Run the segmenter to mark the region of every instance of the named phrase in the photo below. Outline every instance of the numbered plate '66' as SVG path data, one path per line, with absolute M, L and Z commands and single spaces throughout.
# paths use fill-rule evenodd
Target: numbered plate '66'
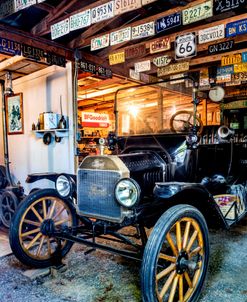
M 175 40 L 175 59 L 177 60 L 191 57 L 195 56 L 197 51 L 196 44 L 196 34 L 194 33 L 189 33 L 179 36 L 177 36 Z

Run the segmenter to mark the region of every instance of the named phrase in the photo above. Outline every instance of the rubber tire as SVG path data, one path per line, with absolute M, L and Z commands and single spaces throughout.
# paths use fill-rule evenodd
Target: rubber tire
M 63 199 L 60 197 L 55 189 L 43 189 L 34 192 L 26 197 L 19 205 L 14 215 L 10 226 L 9 235 L 10 245 L 13 252 L 17 259 L 26 265 L 36 268 L 43 268 L 52 266 L 62 260 L 70 250 L 74 243 L 68 240 L 67 242 L 59 255 L 59 259 L 57 259 L 58 255 L 54 257 L 49 259 L 39 260 L 32 258 L 24 252 L 20 243 L 19 238 L 19 227 L 22 216 L 30 205 L 38 199 L 47 196 L 56 197 L 63 201 L 67 205 L 71 211 L 72 219 L 72 225 L 73 227 L 77 226 L 77 220 L 76 211 L 71 201 L 69 200 Z
M 157 222 L 154 227 L 152 231 L 145 248 L 142 262 L 141 273 L 141 277 L 142 299 L 143 302 L 157 302 L 158 300 L 155 293 L 155 282 L 156 260 L 167 233 L 174 224 L 180 219 L 184 217 L 190 217 L 195 219 L 201 228 L 204 241 L 205 251 L 205 258 L 203 272 L 198 284 L 197 288 L 188 301 L 189 302 L 196 302 L 200 295 L 206 276 L 208 266 L 209 256 L 209 247 L 208 230 L 206 222 L 202 214 L 195 208 L 189 205 L 181 204 L 182 205 L 173 206 L 162 215 Z

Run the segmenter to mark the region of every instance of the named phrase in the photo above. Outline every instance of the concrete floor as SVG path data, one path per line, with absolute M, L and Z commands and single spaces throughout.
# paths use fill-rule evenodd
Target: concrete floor
M 67 271 L 56 274 L 52 277 L 51 275 L 31 281 L 22 274 L 27 268 L 22 265 L 12 256 L 0 258 L 0 301 L 7 302 L 22 302 L 27 300 L 27 292 L 29 297 L 28 301 L 43 302 L 58 302 L 63 301 L 70 302 L 141 302 L 141 297 L 139 279 L 139 266 L 136 262 L 125 259 L 124 258 L 99 251 L 94 252 L 86 256 L 84 255 L 85 247 L 78 245 L 74 245 L 73 249 L 66 258 L 67 267 Z M 210 259 L 210 263 L 207 280 L 200 298 L 199 302 L 247 302 L 247 217 L 229 231 L 224 230 L 210 231 L 211 254 Z M 0 235 L 0 246 L 2 244 Z

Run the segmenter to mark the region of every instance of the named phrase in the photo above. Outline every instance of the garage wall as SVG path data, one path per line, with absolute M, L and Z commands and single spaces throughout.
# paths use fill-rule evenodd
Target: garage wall
M 24 127 L 24 135 L 9 135 L 9 152 L 11 165 L 10 166 L 15 182 L 20 181 L 27 194 L 32 187 L 45 187 L 49 186 L 53 187 L 53 184 L 48 181 L 40 181 L 31 185 L 25 184 L 26 174 L 41 172 L 61 172 L 74 173 L 73 125 L 72 116 L 73 118 L 72 101 L 72 83 L 71 64 L 69 63 L 65 69 L 57 66 L 52 66 L 40 71 L 16 80 L 13 83 L 13 87 L 14 93 L 23 93 Z M 62 97 L 63 115 L 69 116 L 69 137 L 64 137 L 60 143 L 53 142 L 48 146 L 43 143 L 42 139 L 36 138 L 35 133 L 31 132 L 32 123 L 37 124 L 39 113 L 53 111 L 51 112 L 60 113 L 60 94 Z
M 2 118 L 2 92 L 0 87 L 0 109 L 1 107 L 0 114 L 0 139 L 1 137 L 0 142 L 0 165 L 4 165 L 4 152 L 3 135 L 3 130 L 2 123 L 3 125 Z

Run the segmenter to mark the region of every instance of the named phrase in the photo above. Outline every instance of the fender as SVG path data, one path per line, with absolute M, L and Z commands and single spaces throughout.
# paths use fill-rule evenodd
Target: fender
M 211 193 L 202 185 L 198 183 L 171 182 L 170 182 L 164 183 L 156 183 L 154 190 L 154 195 L 157 202 L 159 203 L 161 202 L 166 204 L 166 206 L 171 206 L 177 204 L 188 204 L 193 206 L 200 210 L 204 216 L 209 226 L 215 228 L 216 225 L 220 227 L 229 228 L 227 223 Z

